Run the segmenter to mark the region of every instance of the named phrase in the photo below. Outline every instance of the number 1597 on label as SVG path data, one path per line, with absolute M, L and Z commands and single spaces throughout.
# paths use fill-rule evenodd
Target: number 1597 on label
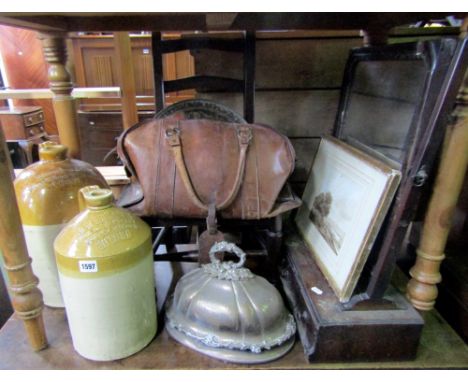
M 95 261 L 79 261 L 79 271 L 82 272 L 97 272 L 98 270 L 97 262 Z

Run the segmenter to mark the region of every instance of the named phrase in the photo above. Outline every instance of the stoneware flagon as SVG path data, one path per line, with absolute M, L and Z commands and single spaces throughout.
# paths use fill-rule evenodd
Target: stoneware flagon
M 74 348 L 79 354 L 88 359 L 102 361 L 121 359 L 137 352 L 147 345 L 155 335 L 157 326 L 155 287 L 150 227 L 138 217 L 123 209 L 115 207 L 112 192 L 93 185 L 80 190 L 86 208 L 68 223 L 56 238 L 54 245 L 60 280 L 69 325 Z
M 195 350 L 215 358 L 230 362 L 252 364 L 272 361 L 286 354 L 294 344 L 296 326 L 293 316 L 286 310 L 281 296 L 274 286 L 265 279 L 252 273 L 249 269 L 243 267 L 246 254 L 232 243 L 221 241 L 212 247 L 209 254 L 211 262 L 183 276 L 179 281 L 166 309 L 166 329 L 172 337 L 181 343 Z M 218 252 L 232 252 L 240 258 L 239 262 L 221 262 L 214 256 Z
M 39 144 L 39 161 L 30 165 L 22 171 L 14 181 L 14 185 L 27 246 L 29 255 L 32 259 L 32 269 L 39 279 L 39 287 L 43 294 L 45 305 L 52 307 L 64 307 L 61 294 L 53 247 L 54 239 L 67 222 L 73 218 L 79 211 L 79 204 L 77 194 L 80 188 L 90 185 L 98 185 L 102 187 L 107 187 L 105 179 L 92 165 L 79 160 L 67 158 L 67 147 L 50 141 Z

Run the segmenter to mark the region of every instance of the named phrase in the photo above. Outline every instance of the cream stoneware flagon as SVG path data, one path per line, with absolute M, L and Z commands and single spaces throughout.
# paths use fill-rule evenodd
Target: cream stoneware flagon
M 67 316 L 74 348 L 83 357 L 97 361 L 106 361 L 124 358 L 139 351 L 149 343 L 156 334 L 157 324 L 155 287 L 150 227 L 138 217 L 114 205 L 112 191 L 94 186 L 89 186 L 80 190 L 80 194 L 84 201 L 85 209 L 68 223 L 56 238 L 54 245 L 59 274 Z
M 60 289 L 58 276 L 53 247 L 53 243 L 56 237 L 65 224 L 79 212 L 78 189 L 90 185 L 98 185 L 102 187 L 107 187 L 105 179 L 93 166 L 83 161 L 67 158 L 67 147 L 53 142 L 45 142 L 39 145 L 39 162 L 34 163 L 23 170 L 14 181 L 15 191 L 28 251 L 32 259 L 32 269 L 39 279 L 39 288 L 42 292 L 45 305 L 52 307 L 64 307 Z

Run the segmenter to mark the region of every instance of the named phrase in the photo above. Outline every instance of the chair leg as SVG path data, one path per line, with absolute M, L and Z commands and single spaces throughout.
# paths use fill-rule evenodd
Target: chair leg
M 167 229 L 166 227 L 161 227 L 152 245 L 153 254 L 156 254 L 160 245 L 162 240 L 164 237 L 166 233 Z
M 272 219 L 271 222 L 272 223 L 270 228 L 266 230 L 266 249 L 268 254 L 266 262 L 267 274 L 272 276 L 271 277 L 270 281 L 274 284 L 280 283 L 279 279 L 278 268 L 280 264 L 281 258 L 282 232 L 282 219 L 280 215 Z
M 173 230 L 173 227 L 171 226 L 167 227 L 166 226 L 166 230 L 164 238 L 164 244 L 165 242 L 167 252 L 168 252 L 173 249 L 174 249 L 175 245 Z

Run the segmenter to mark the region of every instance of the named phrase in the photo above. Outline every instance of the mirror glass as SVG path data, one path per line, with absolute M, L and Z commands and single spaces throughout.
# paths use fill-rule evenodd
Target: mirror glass
M 401 165 L 408 145 L 410 128 L 418 107 L 419 102 L 423 95 L 426 72 L 426 67 L 423 60 L 408 60 L 402 61 L 390 60 L 388 61 L 360 61 L 355 68 L 355 72 L 341 134 L 342 138 L 360 146 L 364 145 Z

